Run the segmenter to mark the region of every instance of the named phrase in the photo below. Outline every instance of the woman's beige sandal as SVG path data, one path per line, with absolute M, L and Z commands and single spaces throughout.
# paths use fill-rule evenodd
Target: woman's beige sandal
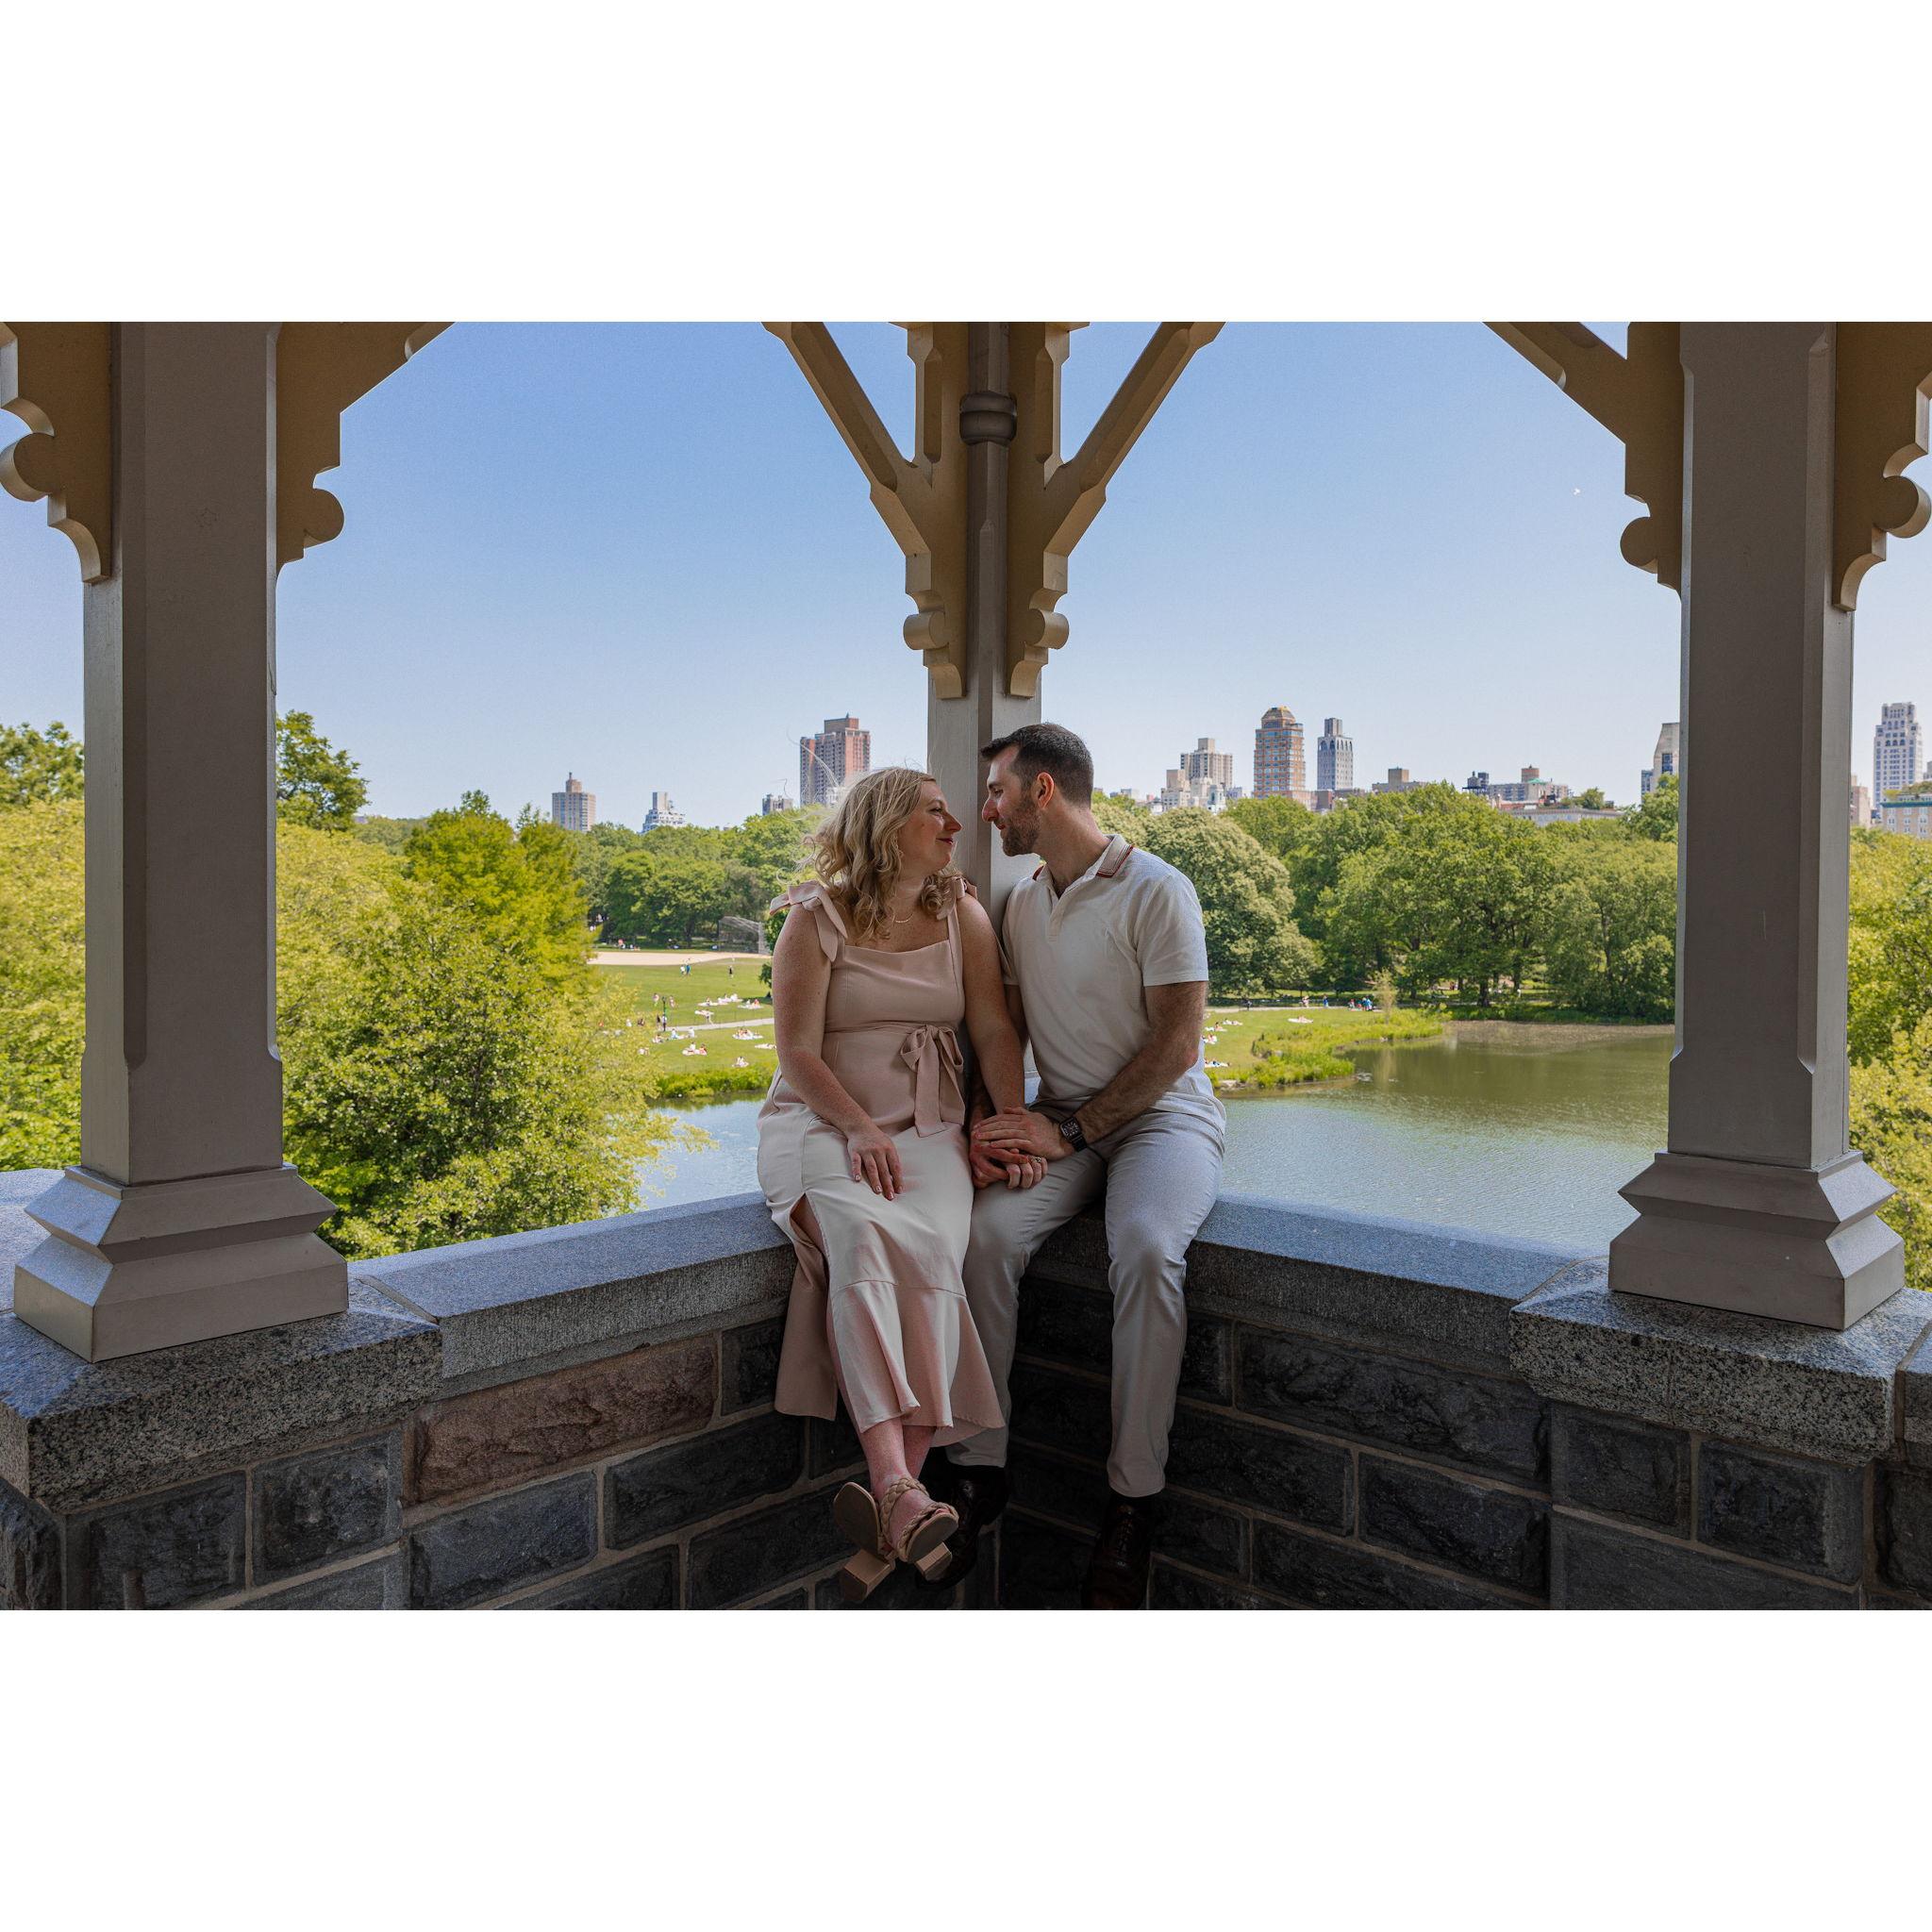
M 886 1546 L 878 1508 L 869 1490 L 857 1483 L 847 1483 L 836 1493 L 833 1511 L 836 1525 L 856 1546 L 856 1552 L 838 1574 L 841 1595 L 847 1603 L 862 1603 L 895 1568 L 895 1559 Z
M 884 1532 L 901 1497 L 912 1491 L 925 1498 L 926 1505 L 891 1546 L 898 1558 L 913 1564 L 926 1581 L 935 1581 L 952 1560 L 944 1541 L 959 1526 L 957 1512 L 948 1505 L 934 1501 L 916 1477 L 903 1476 L 889 1485 L 877 1507 L 878 1519 Z M 881 1535 L 882 1547 L 891 1541 L 889 1533 Z

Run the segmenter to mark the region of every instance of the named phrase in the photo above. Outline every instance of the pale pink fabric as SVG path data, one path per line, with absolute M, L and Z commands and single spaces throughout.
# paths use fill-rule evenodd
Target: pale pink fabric
M 776 1075 L 759 1118 L 758 1175 L 774 1221 L 792 1241 L 797 1260 L 778 1374 L 776 1406 L 783 1412 L 831 1417 L 839 1392 L 860 1432 L 896 1416 L 911 1426 L 931 1427 L 940 1445 L 1002 1424 L 999 1401 L 960 1281 L 974 1195 L 964 1140 L 965 1105 L 957 1031 L 965 1005 L 956 906 L 948 914 L 946 941 L 898 955 L 850 945 L 844 921 L 822 886 L 794 886 L 779 903 L 809 908 L 831 968 L 822 1053 L 847 1091 L 896 1142 L 905 1189 L 891 1202 L 852 1177 L 843 1136 L 824 1123 Z

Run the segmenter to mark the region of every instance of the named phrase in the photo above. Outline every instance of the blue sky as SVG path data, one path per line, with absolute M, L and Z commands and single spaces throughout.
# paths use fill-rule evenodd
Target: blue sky
M 925 704 L 919 660 L 903 643 L 902 566 L 850 458 L 782 346 L 756 325 L 459 325 L 344 416 L 342 467 L 325 480 L 344 503 L 345 533 L 281 573 L 279 692 L 360 758 L 374 809 L 414 816 L 477 786 L 507 809 L 547 799 L 571 769 L 598 795 L 601 816 L 637 824 L 658 788 L 704 823 L 741 819 L 769 789 L 795 790 L 797 735 L 850 709 L 873 729 L 875 759 L 920 756 Z M 1521 765 L 1628 800 L 1663 719 L 1676 716 L 1678 602 L 1619 558 L 1617 536 L 1640 508 L 1622 495 L 1620 445 L 1489 332 L 1474 325 L 1232 325 L 1194 360 L 1125 464 L 1071 565 L 1070 640 L 1045 674 L 1045 711 L 1090 739 L 1103 785 L 1147 791 L 1200 735 L 1233 750 L 1244 783 L 1256 722 L 1281 702 L 1310 724 L 1339 714 L 1355 739 L 1358 782 L 1400 763 L 1420 776 L 1513 775 Z M 0 498 L 0 720 L 80 723 L 79 584 L 71 546 L 44 527 L 43 508 Z M 1932 537 L 1898 544 L 1860 592 L 1853 766 L 1867 778 L 1879 702 L 1906 696 L 1932 709 Z M 1074 448 L 1144 341 L 1145 325 L 1100 325 L 1077 332 L 1067 369 L 1067 449 Z M 835 331 L 891 426 L 906 439 L 913 383 L 898 329 L 857 324 Z

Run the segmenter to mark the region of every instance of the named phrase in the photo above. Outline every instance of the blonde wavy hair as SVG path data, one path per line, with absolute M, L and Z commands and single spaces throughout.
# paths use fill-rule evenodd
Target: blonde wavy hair
M 811 838 L 811 854 L 814 873 L 838 901 L 859 940 L 882 937 L 892 922 L 892 899 L 902 871 L 899 833 L 920 808 L 922 786 L 934 781 L 928 774 L 906 767 L 885 767 L 867 773 L 851 784 L 838 806 Z M 942 916 L 958 892 L 960 875 L 950 866 L 925 878 L 919 903 L 933 918 Z

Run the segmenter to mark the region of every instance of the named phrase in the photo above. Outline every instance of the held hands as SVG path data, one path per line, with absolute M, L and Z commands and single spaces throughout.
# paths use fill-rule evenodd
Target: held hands
M 974 1189 L 1002 1185 L 1015 1191 L 1031 1188 L 1045 1176 L 1046 1159 L 1006 1148 L 996 1149 L 980 1140 L 980 1127 L 998 1116 L 991 1114 L 984 1098 L 975 1101 L 969 1114 L 968 1159 Z
M 981 1152 L 995 1160 L 1009 1160 L 1022 1156 L 1047 1162 L 1070 1157 L 1074 1151 L 1056 1124 L 1035 1109 L 1014 1108 L 990 1115 L 974 1125 L 971 1136 L 975 1156 Z

